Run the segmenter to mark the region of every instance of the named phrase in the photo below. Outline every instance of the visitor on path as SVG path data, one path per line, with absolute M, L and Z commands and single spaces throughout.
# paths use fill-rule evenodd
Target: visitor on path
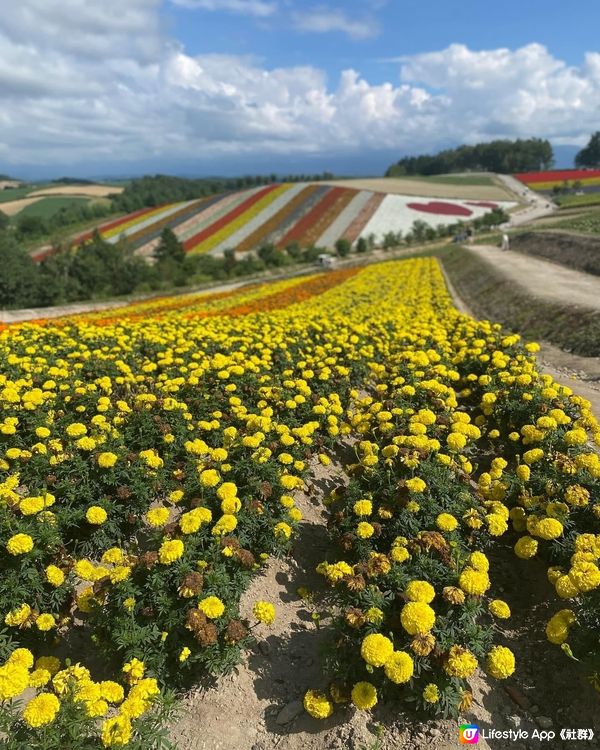
M 503 251 L 507 251 L 509 250 L 510 242 L 508 234 L 504 233 L 502 236 L 502 240 L 501 249 Z

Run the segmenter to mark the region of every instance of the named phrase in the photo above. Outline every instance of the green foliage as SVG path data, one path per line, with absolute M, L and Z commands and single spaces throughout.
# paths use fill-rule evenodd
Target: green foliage
M 510 173 L 530 171 L 549 168 L 553 162 L 553 152 L 549 141 L 535 138 L 525 140 L 519 139 L 514 141 L 506 140 L 498 140 L 471 146 L 466 145 L 442 151 L 435 155 L 424 155 L 405 157 L 387 169 L 386 176 L 391 177 L 407 175 L 435 175 L 465 171 L 486 171 L 502 173 Z
M 350 254 L 351 248 L 351 243 L 347 239 L 341 238 L 335 242 L 335 248 L 337 255 L 341 257 L 345 257 Z
M 578 152 L 575 158 L 575 163 L 576 167 L 600 167 L 600 131 L 596 131 L 590 138 L 589 142 L 583 149 Z

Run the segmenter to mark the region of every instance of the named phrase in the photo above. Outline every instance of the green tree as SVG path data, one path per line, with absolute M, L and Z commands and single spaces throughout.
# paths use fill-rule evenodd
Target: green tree
M 335 249 L 338 256 L 345 257 L 350 254 L 351 250 L 351 244 L 346 238 L 341 238 L 336 241 L 335 245 Z
M 6 230 L 9 224 L 10 220 L 8 216 L 1 211 L 0 212 L 0 231 L 2 231 Z
M 154 257 L 158 263 L 169 260 L 178 264 L 182 264 L 186 256 L 185 250 L 182 243 L 178 239 L 173 231 L 167 227 L 162 231 L 160 243 L 154 252 Z
M 357 253 L 365 253 L 370 249 L 367 241 L 364 237 L 360 236 L 357 242 L 356 249 Z
M 38 295 L 39 273 L 38 268 L 28 255 L 18 246 L 14 238 L 4 235 L 0 240 L 0 306 L 12 308 L 34 307 L 38 305 L 39 300 Z
M 600 131 L 596 131 L 591 137 L 587 145 L 581 150 L 577 154 L 575 158 L 575 165 L 578 167 L 600 167 Z

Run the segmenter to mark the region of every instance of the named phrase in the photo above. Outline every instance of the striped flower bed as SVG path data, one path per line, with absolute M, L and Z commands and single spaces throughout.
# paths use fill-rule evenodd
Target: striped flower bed
M 329 207 L 308 229 L 302 237 L 300 241 L 301 245 L 305 247 L 314 246 L 321 235 L 353 199 L 356 195 L 358 191 L 342 188 L 342 193 L 338 194 L 336 199 Z
M 180 228 L 178 235 L 179 239 L 184 243 L 198 233 L 236 208 L 250 197 L 256 193 L 258 189 L 252 189 L 252 190 L 234 193 L 226 196 L 221 196 L 219 201 L 200 213 Z
M 292 242 L 298 242 L 302 245 L 306 236 L 310 233 L 312 227 L 314 227 L 336 202 L 346 189 L 332 186 L 332 188 L 328 188 L 322 199 L 291 228 L 279 242 L 278 246 L 283 248 L 288 244 Z
M 322 247 L 333 248 L 337 240 L 341 238 L 346 230 L 360 213 L 373 194 L 369 191 L 359 191 L 352 199 L 317 240 L 317 246 Z
M 364 229 L 385 198 L 385 194 L 381 193 L 373 193 L 361 211 L 356 217 L 343 234 L 342 237 L 353 244 L 361 235 L 364 235 Z
M 556 186 L 561 187 L 565 182 L 569 183 L 580 182 L 583 187 L 600 185 L 600 169 L 573 169 L 571 170 L 553 170 L 538 172 L 531 172 L 515 174 L 514 177 L 532 189 L 538 191 L 549 191 Z
M 251 211 L 255 211 L 263 204 L 260 210 L 251 218 L 246 217 L 245 223 L 236 231 L 228 237 L 225 241 L 214 247 L 213 251 L 215 255 L 222 254 L 226 248 L 238 249 L 241 242 L 261 227 L 288 205 L 291 200 L 302 191 L 303 185 L 299 184 L 295 185 L 287 184 L 282 186 L 281 192 L 275 191 L 257 204 Z
M 222 229 L 226 227 L 247 211 L 260 200 L 274 190 L 276 186 L 269 186 L 259 190 L 245 200 L 232 210 L 223 215 L 219 220 L 212 223 L 207 227 L 184 242 L 184 247 L 186 251 L 191 252 L 208 251 L 214 246 L 210 244 L 209 240 Z

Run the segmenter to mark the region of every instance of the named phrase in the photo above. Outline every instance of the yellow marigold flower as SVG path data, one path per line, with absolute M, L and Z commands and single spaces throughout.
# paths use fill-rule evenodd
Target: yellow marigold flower
M 73 423 L 66 428 L 66 432 L 69 437 L 76 438 L 81 437 L 87 433 L 87 428 L 84 424 L 78 423 Z
M 163 526 L 169 522 L 170 512 L 168 508 L 160 507 L 149 510 L 146 514 L 146 519 L 151 526 L 156 528 L 157 527 Z
M 220 475 L 215 469 L 211 469 L 201 471 L 199 478 L 200 478 L 200 482 L 203 487 L 211 488 L 217 485 L 220 481 Z
M 132 728 L 130 719 L 124 716 L 118 716 L 104 720 L 102 724 L 102 730 L 101 737 L 104 747 L 121 747 L 127 745 L 131 738 L 132 732 Z
M 174 539 L 172 540 L 165 540 L 159 549 L 158 554 L 160 563 L 168 565 L 171 564 L 183 556 L 184 549 L 184 545 L 182 541 L 178 539 Z
M 220 617 L 226 609 L 221 599 L 215 596 L 209 596 L 199 601 L 198 608 L 210 619 L 216 619 Z
M 42 693 L 28 701 L 23 713 L 23 719 L 31 728 L 37 728 L 53 722 L 60 708 L 60 703 L 57 697 L 51 693 Z
M 34 663 L 33 655 L 29 649 L 23 648 L 17 648 L 12 653 L 8 659 L 6 663 L 16 664 L 22 666 L 27 669 L 31 669 Z
M 374 707 L 377 703 L 377 692 L 375 687 L 371 683 L 364 681 L 355 684 L 352 690 L 351 695 L 352 702 L 355 707 L 361 710 L 368 710 Z
M 564 435 L 564 439 L 568 446 L 573 446 L 584 445 L 587 441 L 587 435 L 585 430 L 578 428 L 571 430 L 567 431 Z
M 269 625 L 273 623 L 276 615 L 275 607 L 271 603 L 264 601 L 257 601 L 253 607 L 253 613 L 255 618 L 260 622 Z
M 538 547 L 538 541 L 529 536 L 522 536 L 516 543 L 514 547 L 515 554 L 522 559 L 530 559 L 536 555 Z
M 105 509 L 99 506 L 90 506 L 86 513 L 86 519 L 90 524 L 95 525 L 101 525 L 108 519 L 108 515 Z
M 289 525 L 284 522 L 279 522 L 274 526 L 274 530 L 275 536 L 279 538 L 290 539 L 292 533 L 292 529 Z
M 48 565 L 45 570 L 45 576 L 47 581 L 52 585 L 56 587 L 61 586 L 65 579 L 65 574 L 61 569 L 54 565 Z
M 486 670 L 491 676 L 497 679 L 506 679 L 514 673 L 515 667 L 515 658 L 513 653 L 509 648 L 501 646 L 496 646 L 491 649 L 487 656 L 486 663 Z
M 436 521 L 436 525 L 439 530 L 446 532 L 450 532 L 455 530 L 458 526 L 458 522 L 456 518 L 452 515 L 448 513 L 442 513 L 437 516 Z
M 145 670 L 144 662 L 134 657 L 129 662 L 125 663 L 122 669 L 128 680 L 132 684 L 143 678 Z
M 428 604 L 435 598 L 435 589 L 431 584 L 425 581 L 417 580 L 413 580 L 408 583 L 404 592 L 406 597 L 411 601 L 416 602 L 423 602 Z
M 434 704 L 440 701 L 440 692 L 438 686 L 434 683 L 428 683 L 425 687 L 422 693 L 423 700 L 428 703 Z
M 465 679 L 471 676 L 477 667 L 477 659 L 468 649 L 464 649 L 457 645 L 455 645 L 450 648 L 444 667 L 444 669 L 448 675 Z
M 191 651 L 188 647 L 184 647 L 180 653 L 179 656 L 179 661 L 182 663 L 186 661 L 189 657 L 191 655 Z
M 321 719 L 325 719 L 332 715 L 333 711 L 333 704 L 325 694 L 322 691 L 310 690 L 305 694 L 303 702 L 304 708 L 308 714 L 314 718 Z
M 397 563 L 401 563 L 405 561 L 410 558 L 410 554 L 405 547 L 396 546 L 391 548 L 390 556 L 393 561 Z
M 376 607 L 371 607 L 366 611 L 365 616 L 369 623 L 378 625 L 382 622 L 384 618 L 384 614 L 382 610 Z
M 20 554 L 24 554 L 30 552 L 34 546 L 32 537 L 29 534 L 19 533 L 18 534 L 11 536 L 6 545 L 6 549 L 10 554 L 15 556 Z
M 501 600 L 494 600 L 489 603 L 488 608 L 491 614 L 496 617 L 500 619 L 506 619 L 510 617 L 511 613 L 509 605 L 505 602 Z
M 427 486 L 425 482 L 421 479 L 417 477 L 410 479 L 405 482 L 406 487 L 410 493 L 420 493 L 424 492 Z
M 374 533 L 375 529 L 370 523 L 366 522 L 360 522 L 357 526 L 356 532 L 357 536 L 361 539 L 367 539 L 371 537 Z
M 101 559 L 102 563 L 115 565 L 123 562 L 125 558 L 123 551 L 119 547 L 110 548 L 104 552 Z
M 453 432 L 448 435 L 446 439 L 446 443 L 449 450 L 454 452 L 458 452 L 464 448 L 467 444 L 467 440 L 466 436 L 462 434 L 457 432 Z
M 469 566 L 474 569 L 480 571 L 485 572 L 489 572 L 489 561 L 486 555 L 479 551 L 475 551 L 469 555 L 468 562 Z
M 544 450 L 537 448 L 526 451 L 523 455 L 523 459 L 527 465 L 531 465 L 540 461 L 544 456 Z
M 118 459 L 117 455 L 111 452 L 102 452 L 97 457 L 97 462 L 100 467 L 105 469 L 113 467 L 116 463 Z
M 9 700 L 18 696 L 27 688 L 29 680 L 29 672 L 27 668 L 20 664 L 15 664 L 7 663 L 0 667 L 0 701 Z
M 401 611 L 400 618 L 402 626 L 409 635 L 420 635 L 428 633 L 432 628 L 435 623 L 435 612 L 427 603 L 419 601 L 414 602 L 410 601 L 404 605 Z
M 600 570 L 595 563 L 588 561 L 582 561 L 575 564 L 568 574 L 571 581 L 580 593 L 586 593 L 600 587 Z
M 486 572 L 475 570 L 467 566 L 462 572 L 459 578 L 459 586 L 467 594 L 475 596 L 481 596 L 488 590 L 491 584 L 488 574 Z
M 401 684 L 409 681 L 413 674 L 414 668 L 414 664 L 413 660 L 409 654 L 403 651 L 399 651 L 393 653 L 384 666 L 385 673 L 389 680 L 397 684 Z
M 516 468 L 516 473 L 518 477 L 521 481 L 525 482 L 529 481 L 531 472 L 530 467 L 526 464 L 521 464 Z
M 49 614 L 41 614 L 36 620 L 35 624 L 38 629 L 43 632 L 50 630 L 56 626 L 56 621 L 53 615 Z
M 551 540 L 556 539 L 562 535 L 564 528 L 561 522 L 554 518 L 542 518 L 536 523 L 534 528 L 531 533 L 536 536 L 546 540 Z
M 107 680 L 109 681 L 103 681 L 99 683 L 101 696 L 102 698 L 110 703 L 117 704 L 121 703 L 124 697 L 124 691 L 121 685 L 113 681 Z
M 35 666 L 36 670 L 47 670 L 53 676 L 59 671 L 60 667 L 60 661 L 57 657 L 51 656 L 43 656 L 38 658 L 35 662 Z
M 31 607 L 28 604 L 24 603 L 9 612 L 5 617 L 4 622 L 9 626 L 14 627 L 18 627 L 26 623 L 30 617 L 32 613 Z
M 394 650 L 391 640 L 381 634 L 369 634 L 363 640 L 361 646 L 361 656 L 370 666 L 380 667 L 384 665 L 391 656 Z
M 52 676 L 48 670 L 44 669 L 36 669 L 30 672 L 28 686 L 34 688 L 39 688 L 45 686 L 50 680 Z
M 43 510 L 45 506 L 43 497 L 27 497 L 20 501 L 19 508 L 24 516 L 32 515 L 38 513 Z
M 354 503 L 353 510 L 356 516 L 370 516 L 372 513 L 372 502 L 366 499 L 362 499 Z

